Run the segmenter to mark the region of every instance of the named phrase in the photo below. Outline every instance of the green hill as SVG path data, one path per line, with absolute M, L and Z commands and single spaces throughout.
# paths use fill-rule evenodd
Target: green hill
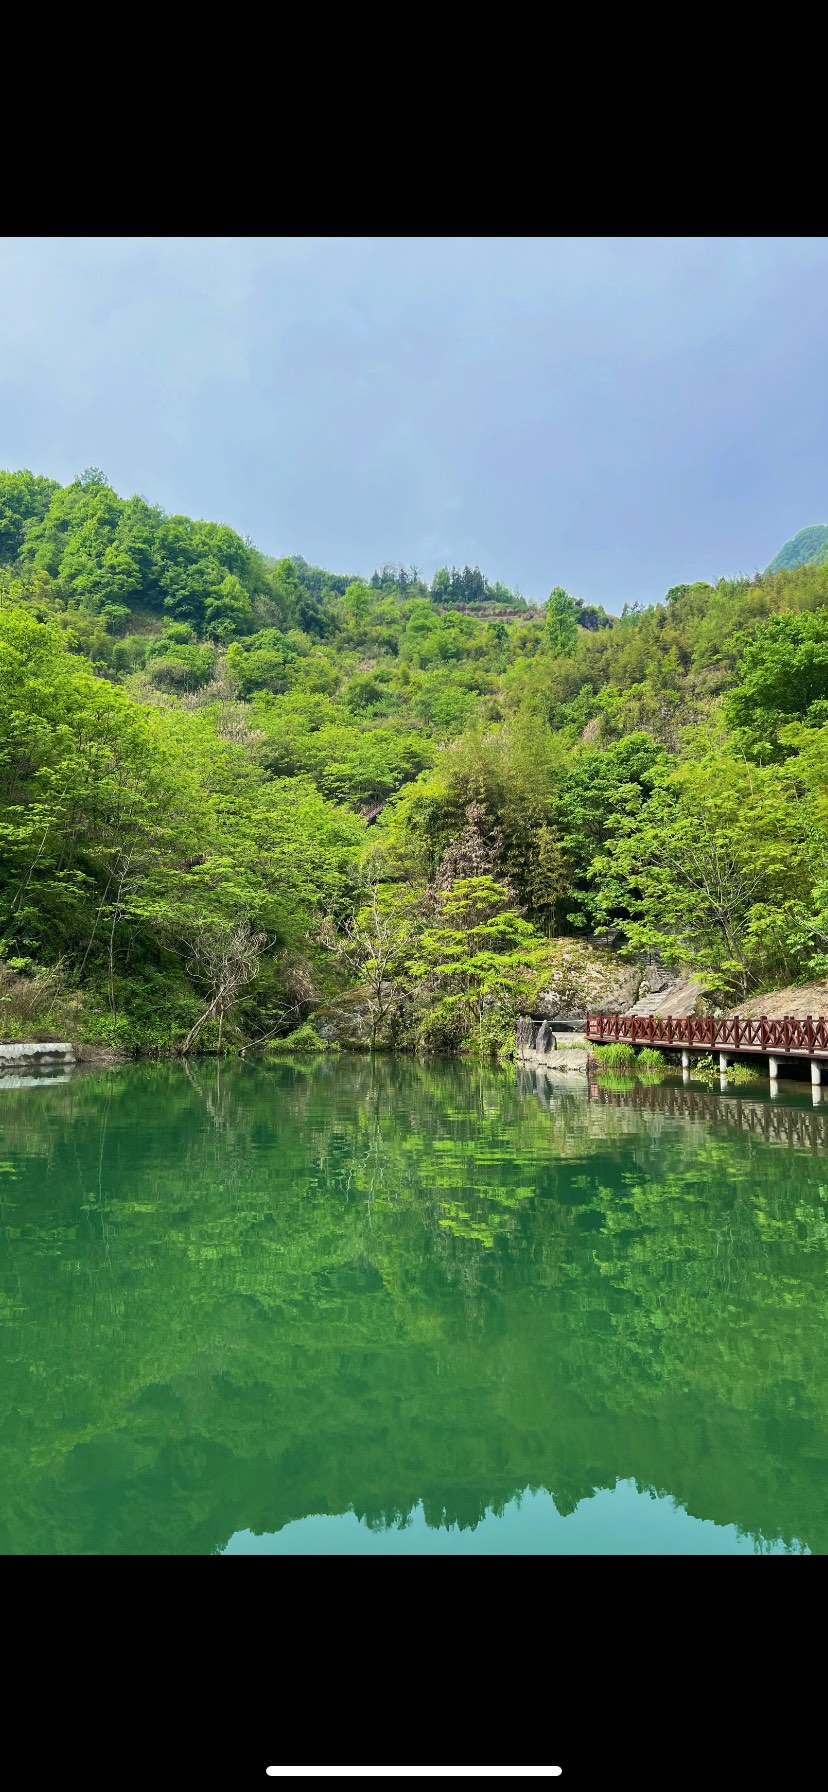
M 821 565 L 828 562 L 828 525 L 818 524 L 803 529 L 787 542 L 765 570 L 770 573 L 792 569 L 807 564 Z
M 267 558 L 226 524 L 169 515 L 138 497 L 122 499 L 94 467 L 65 487 L 26 472 L 0 475 L 0 1037 L 63 1037 L 146 1051 L 219 1050 L 289 1038 L 294 1051 L 352 1034 L 414 1049 L 484 1051 L 514 1044 L 515 1016 L 551 985 L 560 940 L 615 929 L 631 955 L 693 969 L 729 1008 L 753 994 L 828 975 L 828 559 L 747 578 L 673 585 L 660 605 L 632 605 L 618 618 L 555 585 L 542 608 L 471 568 L 440 568 L 429 585 L 415 567 L 385 565 L 367 578 L 325 570 L 299 557 Z

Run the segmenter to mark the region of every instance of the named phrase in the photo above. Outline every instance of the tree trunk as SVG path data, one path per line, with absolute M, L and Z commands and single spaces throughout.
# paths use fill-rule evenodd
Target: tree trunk
M 220 997 L 216 996 L 194 1025 L 188 1034 L 182 1046 L 182 1055 L 187 1055 L 191 1047 L 206 1023 L 212 1018 L 219 1004 Z

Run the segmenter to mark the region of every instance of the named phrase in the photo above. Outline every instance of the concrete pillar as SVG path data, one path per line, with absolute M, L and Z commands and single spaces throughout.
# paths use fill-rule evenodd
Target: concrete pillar
M 690 1081 L 690 1073 L 689 1068 L 683 1068 L 682 1075 L 683 1084 L 689 1085 Z
M 726 1075 L 728 1062 L 728 1057 L 726 1053 L 720 1051 L 719 1056 L 719 1067 L 721 1075 Z
M 689 1071 L 690 1061 L 689 1052 L 682 1049 L 681 1058 L 682 1071 Z
M 777 1081 L 778 1072 L 778 1060 L 773 1056 L 769 1056 L 768 1061 L 769 1075 L 771 1082 Z
M 814 1087 L 818 1087 L 821 1083 L 821 1064 L 815 1060 L 811 1060 L 810 1068 L 811 1074 L 811 1082 Z
M 821 1101 L 822 1090 L 820 1084 L 812 1084 L 812 1102 L 814 1106 L 818 1106 Z

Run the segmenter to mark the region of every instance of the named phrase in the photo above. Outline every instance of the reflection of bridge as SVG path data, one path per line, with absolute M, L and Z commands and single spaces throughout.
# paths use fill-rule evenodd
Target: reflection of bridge
M 631 1112 L 645 1110 L 668 1119 L 680 1119 L 706 1126 L 720 1126 L 773 1143 L 814 1152 L 828 1151 L 828 1111 L 819 1106 L 806 1109 L 781 1104 L 778 1100 L 663 1082 L 649 1085 L 631 1081 L 624 1089 L 609 1088 L 592 1074 L 588 1085 L 589 1099 L 602 1106 Z M 543 1067 L 516 1065 L 517 1088 L 523 1096 L 532 1096 L 551 1112 L 566 1104 L 584 1099 L 585 1089 L 580 1078 L 553 1079 Z
M 605 1106 L 644 1109 L 671 1117 L 683 1118 L 708 1124 L 722 1124 L 742 1134 L 760 1137 L 767 1141 L 816 1152 L 828 1149 L 828 1111 L 788 1107 L 769 1102 L 663 1084 L 652 1087 L 637 1085 L 628 1090 L 618 1091 L 605 1088 L 597 1080 L 590 1084 L 590 1098 Z
M 631 1044 L 681 1052 L 683 1069 L 689 1069 L 689 1053 L 718 1051 L 720 1070 L 725 1073 L 729 1056 L 745 1054 L 767 1056 L 771 1083 L 776 1080 L 779 1059 L 783 1057 L 804 1058 L 810 1061 L 812 1085 L 820 1085 L 822 1063 L 828 1060 L 828 1018 L 786 1016 L 780 1019 L 731 1017 L 723 1019 L 696 1016 L 672 1017 L 591 1014 L 586 1015 L 585 1032 L 588 1041 L 594 1043 L 626 1042 Z

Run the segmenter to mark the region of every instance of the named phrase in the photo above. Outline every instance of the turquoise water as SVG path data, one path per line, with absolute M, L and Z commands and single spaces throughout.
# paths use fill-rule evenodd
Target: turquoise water
M 756 1542 L 732 1526 L 692 1517 L 667 1497 L 658 1497 L 627 1481 L 591 1494 L 571 1514 L 562 1517 L 548 1492 L 527 1492 L 508 1502 L 500 1516 L 488 1513 L 472 1528 L 461 1530 L 457 1525 L 429 1526 L 421 1504 L 416 1507 L 405 1522 L 377 1532 L 351 1514 L 313 1516 L 287 1524 L 282 1531 L 260 1536 L 243 1531 L 231 1538 L 224 1552 L 228 1555 L 282 1555 L 491 1554 L 528 1555 L 756 1554 Z M 768 1545 L 763 1553 L 788 1553 L 782 1543 Z
M 4 1553 L 111 1554 L 612 1554 L 826 1552 L 828 1446 L 828 1118 L 809 1096 L 750 1094 L 546 1083 L 510 1070 L 344 1057 L 324 1061 L 134 1066 L 30 1088 L 0 1087 L 0 1548 Z

